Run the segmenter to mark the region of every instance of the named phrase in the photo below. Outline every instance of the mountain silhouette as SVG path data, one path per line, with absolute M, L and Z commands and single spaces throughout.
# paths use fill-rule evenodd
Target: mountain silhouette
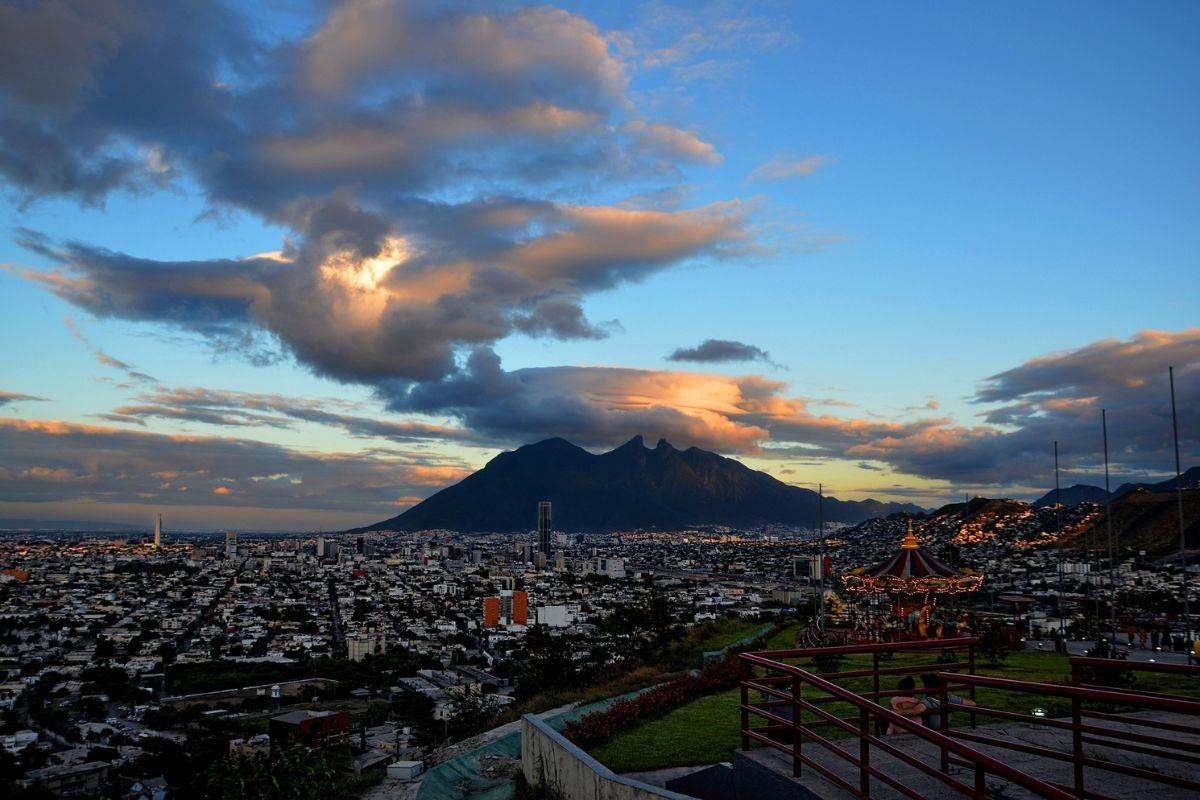
M 769 523 L 814 527 L 818 521 L 818 492 L 787 484 L 726 457 L 694 447 L 681 451 L 662 439 L 651 450 L 638 435 L 623 445 L 604 454 L 593 454 L 561 438 L 552 438 L 500 454 L 471 476 L 440 491 L 400 515 L 358 530 L 397 530 L 510 531 L 529 530 L 536 526 L 537 501 L 552 501 L 554 529 L 561 531 L 587 531 L 625 529 L 669 529 L 708 524 L 748 527 Z M 844 501 L 826 496 L 823 509 L 826 521 L 853 523 L 900 511 L 922 511 L 918 506 L 874 501 Z
M 1070 506 L 1082 502 L 1105 503 L 1105 492 L 1103 488 L 1089 485 L 1079 484 L 1061 490 L 1063 506 Z M 1128 482 L 1121 485 L 1112 492 L 1112 499 L 1116 499 L 1135 490 L 1143 490 L 1154 494 L 1174 492 L 1176 488 L 1176 479 L 1171 477 L 1160 482 L 1151 483 L 1143 482 Z M 1200 465 L 1189 469 L 1180 475 L 1180 484 L 1185 490 L 1200 487 Z M 1055 490 L 1051 489 L 1044 495 L 1033 503 L 1036 507 L 1051 506 L 1055 505 Z

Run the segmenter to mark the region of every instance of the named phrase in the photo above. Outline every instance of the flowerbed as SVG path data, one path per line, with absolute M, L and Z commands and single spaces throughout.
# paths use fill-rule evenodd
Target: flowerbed
M 730 653 L 720 660 L 711 663 L 696 675 L 686 675 L 658 685 L 631 699 L 617 701 L 605 711 L 593 712 L 568 725 L 565 732 L 566 737 L 577 745 L 585 749 L 601 742 L 630 726 L 639 719 L 658 714 L 700 696 L 736 685 L 739 679 L 739 669 L 737 655 Z

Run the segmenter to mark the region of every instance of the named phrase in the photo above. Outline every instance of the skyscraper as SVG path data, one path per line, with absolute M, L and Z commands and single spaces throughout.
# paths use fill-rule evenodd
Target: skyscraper
M 156 551 L 161 547 L 161 539 L 162 517 L 161 513 L 156 514 L 156 521 L 154 535 L 153 546 Z
M 549 556 L 551 551 L 550 547 L 551 537 L 551 501 L 539 501 L 538 506 L 538 539 L 540 552 Z
M 236 557 L 237 553 L 237 533 L 234 531 L 225 531 L 225 556 L 228 558 Z

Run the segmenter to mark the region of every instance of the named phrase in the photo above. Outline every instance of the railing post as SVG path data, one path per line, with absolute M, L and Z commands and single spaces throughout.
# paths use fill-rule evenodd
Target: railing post
M 975 642 L 973 641 L 968 643 L 968 669 L 971 676 L 976 675 L 975 662 Z M 974 705 L 976 701 L 976 688 L 974 684 L 969 685 L 969 696 Z M 972 710 L 969 714 L 969 724 L 972 729 L 976 729 L 976 713 Z
M 880 703 L 880 678 L 879 674 L 880 662 L 880 648 L 878 647 L 872 651 L 873 661 L 873 684 L 874 690 L 873 699 L 876 703 Z M 881 719 L 876 719 L 876 735 L 882 736 L 884 733 L 884 721 Z
M 1081 700 L 1077 695 L 1072 697 L 1072 754 L 1074 785 L 1074 790 L 1077 796 L 1084 797 L 1084 780 L 1083 749 L 1081 725 Z
M 988 800 L 988 796 L 986 784 L 986 772 L 981 764 L 976 764 L 974 775 L 974 797 L 978 800 Z
M 947 706 L 947 686 L 945 681 L 941 681 L 938 688 L 939 708 L 939 730 L 944 736 L 948 735 L 949 725 L 949 712 Z M 940 768 L 942 772 L 948 774 L 949 770 L 949 751 L 944 742 L 940 746 Z
M 800 777 L 801 773 L 802 762 L 800 757 L 802 740 L 801 733 L 802 724 L 801 719 L 802 712 L 798 701 L 801 696 L 801 681 L 799 677 L 793 676 L 792 683 L 792 707 L 793 711 L 792 732 L 793 777 Z
M 870 774 L 869 770 L 870 758 L 870 743 L 868 739 L 870 732 L 870 715 L 865 706 L 860 708 L 859 719 L 859 751 L 860 773 L 860 797 L 866 800 L 870 798 Z
M 750 669 L 749 664 L 746 660 L 739 657 L 739 679 L 740 693 L 741 747 L 742 751 L 748 751 L 752 745 L 748 732 L 750 725 L 750 714 L 747 708 L 749 704 L 749 691 L 747 685 L 750 675 Z

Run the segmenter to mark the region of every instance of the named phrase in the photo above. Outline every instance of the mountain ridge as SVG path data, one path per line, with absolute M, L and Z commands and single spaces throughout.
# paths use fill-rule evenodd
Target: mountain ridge
M 577 531 L 650 528 L 667 529 L 709 524 L 745 527 L 774 523 L 815 527 L 818 517 L 818 493 L 791 485 L 730 458 L 695 447 L 680 450 L 662 438 L 650 449 L 639 434 L 613 450 L 596 455 L 558 436 L 498 454 L 474 474 L 438 492 L 399 515 L 356 530 L 437 530 L 511 532 L 535 527 L 537 500 L 553 502 L 555 530 Z M 898 511 L 924 511 L 915 505 L 866 500 L 849 502 L 826 496 L 824 503 L 826 521 L 852 523 Z

